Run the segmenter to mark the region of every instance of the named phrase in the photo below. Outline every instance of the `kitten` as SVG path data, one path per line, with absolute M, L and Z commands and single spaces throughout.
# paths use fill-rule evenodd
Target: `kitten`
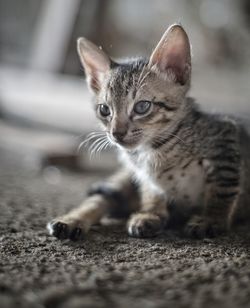
M 104 129 L 104 134 L 109 142 L 117 146 L 119 158 L 123 166 L 122 170 L 102 184 L 95 185 L 81 206 L 73 210 L 64 216 L 55 219 L 47 225 L 50 233 L 58 238 L 81 239 L 93 225 L 99 222 L 102 217 L 108 214 L 125 215 L 129 217 L 127 227 L 129 235 L 135 237 L 149 237 L 157 235 L 166 227 L 182 223 L 186 234 L 191 237 L 212 237 L 228 230 L 236 211 L 248 205 L 250 188 L 249 179 L 250 161 L 248 157 L 250 152 L 249 140 L 243 129 L 231 120 L 202 113 L 187 94 L 190 87 L 191 73 L 191 51 L 188 37 L 181 25 L 173 24 L 164 34 L 149 59 L 138 59 L 120 63 L 116 63 L 94 44 L 84 38 L 78 39 L 78 52 L 86 73 L 89 88 L 94 92 L 96 100 L 95 105 L 96 114 Z M 100 146 L 104 142 L 101 137 Z

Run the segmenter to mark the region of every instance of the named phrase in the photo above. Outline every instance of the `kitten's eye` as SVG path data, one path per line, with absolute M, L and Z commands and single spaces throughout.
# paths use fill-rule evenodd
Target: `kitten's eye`
M 133 109 L 135 113 L 140 114 L 144 114 L 149 110 L 151 106 L 151 102 L 149 101 L 140 101 L 135 104 Z
M 108 106 L 104 104 L 100 104 L 102 105 L 99 105 L 99 111 L 101 115 L 101 116 L 106 117 L 110 115 L 110 110 Z

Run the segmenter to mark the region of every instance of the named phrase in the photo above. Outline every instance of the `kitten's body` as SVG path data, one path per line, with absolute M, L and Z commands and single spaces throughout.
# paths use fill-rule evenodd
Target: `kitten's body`
M 143 147 L 137 151 L 128 151 L 120 150 L 123 154 L 123 163 L 130 169 L 139 183 L 145 182 L 149 189 L 154 189 L 161 193 L 166 195 L 167 202 L 173 210 L 177 210 L 185 215 L 186 211 L 200 213 L 204 210 L 205 186 L 214 180 L 219 184 L 218 193 L 224 201 L 229 200 L 237 195 L 237 204 L 243 205 L 243 199 L 248 201 L 244 203 L 245 211 L 245 215 L 249 213 L 250 208 L 247 203 L 250 199 L 250 188 L 247 180 L 250 175 L 250 147 L 249 149 L 250 140 L 243 128 L 230 118 L 216 115 L 210 115 L 200 112 L 195 104 L 189 98 L 189 109 L 183 121 L 179 122 L 178 135 L 172 136 L 166 135 L 167 142 L 164 140 L 155 147 Z M 228 207 L 228 215 L 233 214 L 234 208 Z
M 248 181 L 250 173 L 249 140 L 243 129 L 231 120 L 202 113 L 191 99 L 185 96 L 190 86 L 191 66 L 190 48 L 186 32 L 178 25 L 174 25 L 165 34 L 148 61 L 140 59 L 121 64 L 116 64 L 94 45 L 84 39 L 79 44 L 79 53 L 86 71 L 89 84 L 96 94 L 96 112 L 104 127 L 109 140 L 118 146 L 119 156 L 125 170 L 105 183 L 93 188 L 82 206 L 66 215 L 53 221 L 49 226 L 50 232 L 60 238 L 79 239 L 95 223 L 111 211 L 119 214 L 119 207 L 124 213 L 137 212 L 128 220 L 128 231 L 131 236 L 143 237 L 156 235 L 166 226 L 180 222 L 185 223 L 185 230 L 187 235 L 200 237 L 213 236 L 228 229 L 237 208 L 242 208 L 245 217 L 249 200 L 250 186 Z M 101 138 L 100 147 L 105 144 Z

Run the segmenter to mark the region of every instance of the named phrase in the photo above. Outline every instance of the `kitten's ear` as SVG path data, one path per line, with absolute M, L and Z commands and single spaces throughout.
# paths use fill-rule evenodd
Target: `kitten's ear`
M 183 85 L 190 81 L 191 73 L 191 50 L 189 40 L 187 35 L 184 29 L 179 24 L 175 24 L 170 26 L 164 34 L 152 54 L 149 61 L 149 66 L 154 70 L 167 78 Z
M 82 64 L 85 70 L 87 82 L 89 87 L 97 94 L 100 90 L 103 79 L 105 75 L 109 70 L 111 65 L 111 61 L 109 57 L 99 48 L 94 44 L 85 38 L 79 38 L 77 41 L 77 50 Z

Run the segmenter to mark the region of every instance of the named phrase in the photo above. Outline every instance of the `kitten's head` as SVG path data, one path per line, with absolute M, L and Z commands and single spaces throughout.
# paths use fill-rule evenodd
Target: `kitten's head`
M 102 50 L 85 38 L 78 39 L 78 52 L 86 74 L 88 86 L 94 93 L 96 98 L 95 107 L 96 113 L 109 137 L 112 142 L 127 149 L 134 149 L 140 145 L 153 144 L 155 140 L 159 141 L 163 132 L 168 130 L 179 117 L 179 115 L 185 102 L 184 98 L 190 86 L 191 70 L 191 56 L 189 40 L 187 35 L 183 28 L 179 25 L 175 24 L 168 28 L 152 53 L 149 59 L 137 59 L 121 63 L 117 63 L 110 59 L 108 55 Z

